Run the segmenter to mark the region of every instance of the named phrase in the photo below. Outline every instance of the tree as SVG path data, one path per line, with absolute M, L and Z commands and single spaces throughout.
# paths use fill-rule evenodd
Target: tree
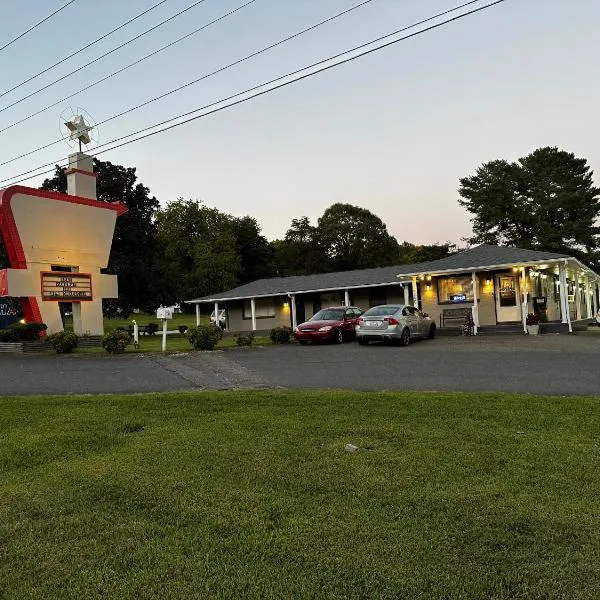
M 157 212 L 158 239 L 164 250 L 165 259 L 169 266 L 169 283 L 179 300 L 184 300 L 219 292 L 232 288 L 237 284 L 240 262 L 236 249 L 234 226 L 230 217 L 213 208 L 209 208 L 196 201 L 180 198 Z
M 231 222 L 235 239 L 235 247 L 239 260 L 240 266 L 237 278 L 238 286 L 258 279 L 274 276 L 274 248 L 260 232 L 260 228 L 254 218 L 246 216 L 239 218 L 232 218 Z
M 459 203 L 473 215 L 472 221 L 474 235 L 469 241 L 473 243 L 485 243 L 505 245 L 563 253 L 589 258 L 599 251 L 599 230 L 595 223 L 600 215 L 600 189 L 593 185 L 593 173 L 586 160 L 554 147 L 545 147 L 537 150 L 513 164 L 501 159 L 484 164 L 478 168 L 475 175 L 460 180 Z
M 117 219 L 109 263 L 107 272 L 119 275 L 119 300 L 108 304 L 117 306 L 127 314 L 134 308 L 153 310 L 162 303 L 170 304 L 174 299 L 166 286 L 161 283 L 164 278 L 164 265 L 161 255 L 161 250 L 157 244 L 157 236 L 154 218 L 159 205 L 158 201 L 142 183 L 137 183 L 136 168 L 129 168 L 94 159 L 94 170 L 97 174 L 97 194 L 99 200 L 109 202 L 121 201 L 127 206 L 128 212 Z M 57 166 L 54 177 L 43 182 L 41 189 L 66 193 L 67 182 L 64 170 Z
M 304 216 L 298 219 L 293 219 L 284 239 L 271 242 L 274 252 L 275 272 L 280 276 L 303 275 L 328 271 L 327 260 L 318 239 L 317 229 L 311 225 L 308 217 Z
M 316 234 L 318 242 L 332 270 L 336 271 L 393 265 L 398 262 L 398 241 L 388 233 L 386 226 L 381 219 L 366 209 L 348 204 L 337 203 L 329 207 L 319 220 Z
M 399 247 L 399 257 L 398 264 L 412 264 L 437 260 L 444 258 L 458 251 L 456 245 L 449 242 L 442 244 L 420 245 L 415 245 L 408 242 L 403 242 Z

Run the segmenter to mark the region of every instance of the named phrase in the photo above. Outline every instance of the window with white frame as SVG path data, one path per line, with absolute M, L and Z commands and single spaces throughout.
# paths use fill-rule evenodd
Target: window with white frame
M 264 318 L 271 318 L 275 317 L 275 303 L 273 299 L 255 299 L 255 315 L 257 319 Z M 243 319 L 251 319 L 252 317 L 251 300 L 245 300 L 243 306 Z
M 442 277 L 437 280 L 438 292 L 438 302 L 441 304 L 452 304 L 473 302 L 474 297 L 473 292 L 473 282 L 471 276 Z

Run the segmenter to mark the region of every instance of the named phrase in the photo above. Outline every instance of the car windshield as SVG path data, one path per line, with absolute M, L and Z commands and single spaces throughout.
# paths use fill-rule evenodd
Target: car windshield
M 339 321 L 343 320 L 345 309 L 324 309 L 319 311 L 310 319 L 311 321 L 326 320 L 332 320 Z
M 382 316 L 392 315 L 402 308 L 398 305 L 382 305 L 384 306 L 379 306 L 371 308 L 362 315 L 363 317 Z

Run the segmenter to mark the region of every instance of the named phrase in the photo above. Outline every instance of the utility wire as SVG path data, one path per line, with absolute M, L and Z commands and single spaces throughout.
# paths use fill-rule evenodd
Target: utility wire
M 112 73 L 73 93 L 68 95 L 53 103 L 27 116 L 0 129 L 0 134 L 29 120 L 34 117 L 60 104 L 65 101 L 86 91 L 104 82 L 138 64 L 183 41 L 186 39 L 223 20 L 246 7 L 256 2 L 258 0 L 249 0 L 249 1 L 235 9 L 209 22 L 189 33 L 171 42 Z M 42 148 L 47 148 L 47 145 Z M 11 161 L 2 164 L 6 164 Z
M 75 2 L 77 0 L 71 0 L 65 4 L 23 32 L 11 40 L 0 47 L 0 52 L 7 48 L 47 21 Z
M 0 109 L 0 113 L 32 97 L 49 88 L 86 68 L 128 45 L 185 13 L 206 1 L 207 0 L 197 0 L 196 2 L 172 16 L 162 21 L 156 25 L 121 44 L 107 52 L 48 84 L 23 97 Z
M 145 128 L 108 142 L 96 148 L 95 154 L 102 154 L 175 128 L 265 95 L 344 64 L 433 30 L 505 2 L 507 0 L 496 0 L 483 6 L 471 10 L 397 39 L 385 43 L 305 74 L 235 101 L 160 129 L 140 136 L 132 140 L 126 141 L 97 152 L 98 149 L 118 142 L 194 113 L 212 107 L 260 88 L 298 73 L 309 70 L 342 55 L 349 54 L 374 43 L 381 39 L 395 35 L 394 33 L 348 50 L 342 53 L 312 64 L 277 78 L 218 101 L 206 106 Z M 57 166 L 55 161 L 1 181 L 0 184 L 52 165 Z M 43 175 L 54 172 L 55 168 L 9 183 L 13 185 Z M 401 30 L 402 31 L 417 26 L 418 22 Z M 68 158 L 62 158 L 58 160 L 68 160 Z M 429 20 L 436 18 L 432 16 Z
M 162 0 L 140 13 L 119 26 L 72 53 L 46 68 L 18 84 L 0 94 L 0 98 L 19 88 L 29 82 L 46 73 L 54 68 L 70 59 L 101 41 L 145 15 L 169 0 Z
M 363 2 L 285 38 L 260 50 L 235 61 L 178 88 L 131 108 L 126 111 L 110 117 L 96 124 L 97 127 L 149 104 L 188 86 L 203 80 L 266 51 L 282 44 L 337 18 L 362 6 L 368 2 Z M 482 0 L 469 0 L 469 1 L 450 9 L 380 37 L 354 48 L 353 52 L 394 36 L 404 31 L 426 23 L 481 1 Z M 0 163 L 1 167 L 63 142 L 63 137 L 52 142 Z M 249 89 L 241 93 L 247 93 L 264 86 L 273 83 L 304 70 L 303 68 L 255 87 Z M 159 126 L 199 111 L 211 106 L 212 104 L 189 112 L 157 124 Z M 344 51 L 312 65 L 317 66 L 343 56 L 351 51 Z M 219 103 L 236 97 L 240 94 L 235 94 L 219 101 Z

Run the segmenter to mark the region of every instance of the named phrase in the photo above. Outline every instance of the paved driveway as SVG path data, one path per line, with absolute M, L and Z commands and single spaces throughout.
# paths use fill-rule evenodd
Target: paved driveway
M 600 334 L 587 334 L 574 336 L 547 335 L 538 337 L 504 336 L 469 338 L 445 338 L 414 343 L 407 348 L 378 345 L 360 346 L 355 343 L 326 346 L 288 346 L 239 349 L 210 353 L 193 353 L 163 356 L 157 355 L 127 355 L 116 357 L 101 355 L 44 356 L 0 354 L 0 395 L 98 393 L 121 393 L 210 389 L 253 388 L 345 388 L 363 390 L 422 390 L 526 392 L 565 395 L 600 395 Z

